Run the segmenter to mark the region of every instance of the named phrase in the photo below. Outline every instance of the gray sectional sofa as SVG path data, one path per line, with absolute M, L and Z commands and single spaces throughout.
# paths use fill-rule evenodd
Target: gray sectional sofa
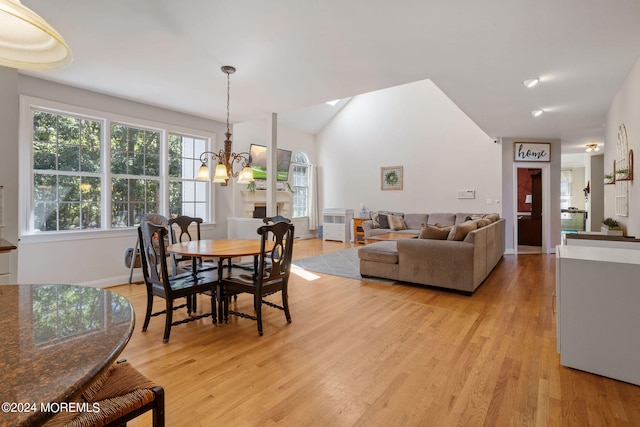
M 371 243 L 359 249 L 360 273 L 363 277 L 370 276 L 452 289 L 471 294 L 483 282 L 504 255 L 505 220 L 494 214 L 444 213 L 422 214 L 409 214 L 395 213 L 394 217 L 402 217 L 406 230 L 379 227 L 371 220 L 363 222 L 365 238 L 390 232 L 413 234 L 419 237 Z

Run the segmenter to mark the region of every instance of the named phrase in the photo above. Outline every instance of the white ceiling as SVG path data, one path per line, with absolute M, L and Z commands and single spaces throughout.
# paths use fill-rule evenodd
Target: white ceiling
M 107 0 L 22 0 L 24 4 L 40 14 L 61 33 L 74 52 L 74 63 L 61 70 L 23 72 L 37 77 L 210 118 L 225 121 L 226 77 L 220 70 L 221 65 L 234 65 L 238 71 L 231 76 L 231 123 L 235 123 L 279 113 L 282 119 L 315 133 L 331 115 L 323 102 L 429 78 L 491 137 L 522 137 L 563 140 L 563 152 L 579 151 L 587 141 L 602 141 L 605 115 L 611 101 L 640 55 L 640 0 L 395 0 L 334 0 L 312 1 L 288 0 Z M 533 89 L 526 89 L 521 82 L 529 77 L 540 77 L 541 83 Z M 534 119 L 530 111 L 543 108 L 547 113 Z M 315 114 L 325 114 L 323 119 L 314 120 Z

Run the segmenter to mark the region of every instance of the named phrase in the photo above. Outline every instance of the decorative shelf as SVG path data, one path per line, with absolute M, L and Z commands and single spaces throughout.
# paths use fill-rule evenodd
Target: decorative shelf
M 614 177 L 615 175 L 614 183 L 620 181 L 633 181 L 633 150 L 629 150 L 627 162 L 628 166 L 627 168 L 616 169 L 616 161 L 614 161 Z

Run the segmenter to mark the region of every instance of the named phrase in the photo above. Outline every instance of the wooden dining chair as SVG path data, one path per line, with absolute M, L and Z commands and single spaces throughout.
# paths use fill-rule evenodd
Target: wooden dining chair
M 285 217 L 280 215 L 275 215 L 277 216 L 263 218 L 263 222 L 266 224 L 271 224 L 284 221 L 284 222 L 291 223 L 291 220 Z
M 186 216 L 182 215 L 168 220 L 169 238 L 169 243 L 172 244 L 196 240 L 201 240 L 200 225 L 203 221 L 202 218 Z M 175 254 L 171 254 L 172 271 L 176 274 L 188 271 L 192 271 L 192 265 L 193 257 L 183 256 Z M 211 261 L 204 262 L 202 258 L 196 258 L 197 266 L 196 264 L 197 271 L 203 271 L 215 269 L 217 266 L 215 262 Z M 195 233 L 192 237 L 192 231 L 188 229 L 195 224 Z
M 137 235 L 135 244 L 133 248 L 127 248 L 125 252 L 125 264 L 130 271 L 129 276 L 128 284 L 131 285 L 133 278 L 133 272 L 134 268 L 140 268 L 141 266 L 139 251 L 140 247 L 140 242 Z M 149 222 L 153 223 L 157 225 L 167 226 L 168 222 L 167 218 L 160 214 L 154 213 L 148 213 L 143 216 L 140 223 Z M 129 260 L 129 256 L 131 257 Z
M 141 255 L 144 278 L 147 290 L 147 306 L 142 331 L 146 332 L 151 317 L 165 314 L 165 326 L 163 340 L 164 344 L 168 342 L 172 326 L 200 319 L 211 315 L 216 324 L 215 303 L 215 291 L 217 284 L 217 272 L 213 270 L 198 272 L 196 276 L 189 272 L 171 276 L 168 273 L 166 250 L 165 245 L 158 242 L 164 242 L 168 230 L 164 227 L 147 222 L 142 224 L 138 229 L 141 246 Z M 206 293 L 211 296 L 211 312 L 199 315 L 187 313 L 191 315 L 185 319 L 173 322 L 173 311 L 183 307 L 191 308 L 191 301 L 198 293 Z M 164 298 L 166 308 L 153 314 L 153 305 L 154 297 Z M 187 299 L 187 303 L 174 307 L 174 300 L 184 297 Z
M 258 334 L 263 336 L 262 311 L 262 304 L 284 311 L 287 322 L 292 322 L 288 302 L 288 283 L 290 274 L 294 234 L 294 225 L 280 220 L 280 222 L 259 227 L 257 231 L 261 238 L 261 250 L 258 256 L 257 269 L 251 276 L 245 274 L 222 279 L 221 286 L 223 298 L 225 319 L 230 314 L 257 321 Z M 230 296 L 248 292 L 253 295 L 255 315 L 229 310 Z M 263 298 L 278 292 L 282 295 L 282 305 L 267 301 Z M 268 249 L 271 245 L 266 242 L 273 242 L 272 249 Z

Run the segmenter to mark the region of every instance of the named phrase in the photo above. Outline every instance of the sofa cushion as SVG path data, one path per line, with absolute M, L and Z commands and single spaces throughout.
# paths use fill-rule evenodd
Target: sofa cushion
M 358 257 L 362 260 L 391 264 L 397 264 L 398 262 L 397 241 L 381 241 L 361 247 L 358 251 Z
M 474 221 L 466 221 L 466 222 L 456 225 L 452 228 L 448 236 L 448 240 L 460 241 L 464 240 L 469 232 L 477 229 L 477 223 Z
M 387 215 L 387 217 L 389 224 L 389 228 L 393 231 L 406 230 L 407 228 L 403 218 L 400 216 L 398 216 L 390 214 L 391 215 Z
M 456 217 L 456 215 L 451 213 L 433 213 L 429 215 L 428 220 L 428 224 L 432 225 L 436 224 L 440 224 L 443 226 L 447 226 L 454 225 Z
M 424 224 L 422 226 L 421 232 L 418 238 L 423 239 L 446 240 L 451 231 L 451 227 L 445 227 L 441 228 L 436 226 Z
M 378 217 L 379 228 L 384 229 L 388 229 L 390 228 L 388 220 L 388 216 L 389 215 L 380 213 L 379 212 Z
M 411 213 L 409 214 L 405 214 L 404 219 L 407 229 L 421 230 L 422 224 L 428 224 L 428 214 L 420 213 Z

